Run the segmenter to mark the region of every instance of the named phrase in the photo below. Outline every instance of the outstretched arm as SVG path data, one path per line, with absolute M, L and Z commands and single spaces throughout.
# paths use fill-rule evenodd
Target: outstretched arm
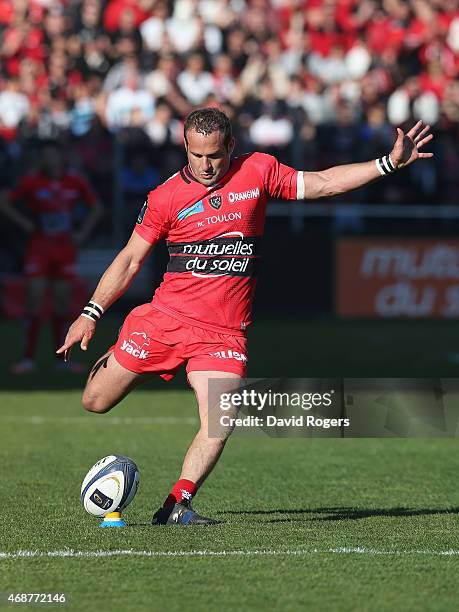
M 303 172 L 304 188 L 304 197 L 308 199 L 317 199 L 323 197 L 328 197 L 344 193 L 363 186 L 382 176 L 382 171 L 391 169 L 386 167 L 379 170 L 376 160 L 367 162 L 336 166 L 320 172 Z M 429 125 L 423 126 L 422 121 L 418 121 L 406 134 L 397 127 L 397 138 L 389 155 L 391 163 L 394 169 L 399 169 L 412 163 L 419 159 L 431 158 L 434 154 L 430 152 L 420 152 L 421 148 L 433 138 Z
M 152 250 L 152 245 L 146 241 L 134 231 L 126 246 L 122 249 L 102 276 L 91 299 L 102 307 L 105 311 L 126 291 L 141 267 L 145 259 Z M 80 315 L 70 327 L 64 343 L 55 353 L 59 354 L 63 353 L 66 360 L 73 344 L 80 343 L 81 350 L 86 350 L 89 342 L 95 334 L 96 322 Z

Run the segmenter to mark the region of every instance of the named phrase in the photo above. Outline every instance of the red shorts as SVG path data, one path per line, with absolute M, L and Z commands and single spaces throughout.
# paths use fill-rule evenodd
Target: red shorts
M 126 318 L 114 349 L 114 356 L 118 363 L 129 370 L 138 373 L 154 373 L 166 380 L 170 380 L 184 363 L 187 373 L 194 371 L 216 371 L 236 373 L 243 377 L 246 375 L 247 351 L 247 339 L 243 336 L 234 336 L 211 331 L 182 322 L 160 311 L 146 303 L 133 309 Z
M 76 249 L 70 242 L 57 240 L 55 241 L 51 238 L 48 239 L 44 237 L 39 236 L 31 238 L 27 247 L 24 263 L 24 272 L 27 277 L 41 277 L 63 279 L 71 281 L 75 279 Z

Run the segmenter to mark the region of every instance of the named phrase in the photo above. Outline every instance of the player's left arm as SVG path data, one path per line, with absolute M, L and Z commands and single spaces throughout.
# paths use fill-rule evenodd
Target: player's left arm
M 78 246 L 84 243 L 92 233 L 102 217 L 104 213 L 104 209 L 100 201 L 86 182 L 82 181 L 80 186 L 81 196 L 84 203 L 88 206 L 89 210 L 81 226 L 77 231 L 73 233 L 73 241 Z
M 393 171 L 409 165 L 418 160 L 433 157 L 433 152 L 423 152 L 419 150 L 433 138 L 429 125 L 424 126 L 422 121 L 418 121 L 406 134 L 397 127 L 397 138 L 389 155 L 384 158 L 382 163 L 378 160 L 337 166 L 318 172 L 303 172 L 304 190 L 304 198 L 309 199 L 315 199 L 332 196 L 344 193 L 363 186 Z

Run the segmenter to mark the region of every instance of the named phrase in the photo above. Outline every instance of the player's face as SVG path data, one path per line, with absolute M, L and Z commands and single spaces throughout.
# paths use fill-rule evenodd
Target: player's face
M 225 146 L 223 134 L 218 131 L 205 135 L 194 130 L 189 130 L 186 135 L 185 147 L 191 172 L 198 182 L 206 186 L 211 186 L 217 183 L 229 169 L 231 154 L 234 148 L 234 138 L 232 138 L 228 146 Z

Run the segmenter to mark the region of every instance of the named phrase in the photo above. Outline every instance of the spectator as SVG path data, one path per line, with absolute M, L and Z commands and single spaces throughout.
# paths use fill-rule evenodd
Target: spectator
M 252 101 L 252 111 L 253 121 L 250 127 L 249 134 L 251 140 L 256 147 L 277 155 L 283 158 L 282 151 L 290 144 L 293 134 L 293 126 L 292 121 L 287 112 L 287 108 L 284 102 L 276 97 L 275 88 L 270 78 L 266 77 L 260 85 L 257 98 Z
M 384 107 L 389 124 L 395 125 L 419 117 L 437 126 L 437 139 L 448 142 L 459 121 L 459 101 L 456 88 L 459 71 L 458 15 L 457 2 L 432 0 L 387 0 L 378 3 L 373 0 L 316 0 L 306 3 L 299 0 L 119 0 L 70 2 L 18 0 L 0 3 L 0 133 L 20 155 L 24 139 L 60 135 L 83 151 L 82 139 L 93 143 L 92 128 L 108 126 L 113 133 L 120 129 L 140 142 L 154 142 L 162 148 L 160 171 L 167 176 L 167 162 L 177 165 L 174 140 L 183 119 L 195 105 L 220 104 L 234 117 L 234 128 L 241 133 L 240 146 L 254 147 L 252 139 L 269 147 L 292 138 L 305 137 L 307 143 L 317 134 L 314 154 L 326 165 L 331 165 L 336 154 L 336 140 L 321 137 L 334 125 L 334 117 L 348 113 L 352 121 L 344 128 L 339 118 L 342 147 L 353 146 L 349 133 L 359 134 Z M 292 155 L 310 144 L 298 143 L 283 147 L 282 155 Z M 306 119 L 304 132 L 299 126 Z M 260 90 L 267 95 L 263 102 Z
M 133 124 L 132 119 L 135 118 L 137 126 L 145 126 L 154 113 L 154 101 L 150 92 L 142 87 L 139 80 L 135 74 L 127 76 L 124 85 L 113 91 L 108 95 L 106 110 L 106 119 L 108 127 L 112 130 L 122 127 L 125 127 Z
M 3 91 L 0 92 L 0 135 L 9 139 L 14 138 L 18 125 L 27 115 L 30 107 L 28 99 L 26 95 L 20 91 L 20 83 L 17 78 L 13 78 L 6 81 Z
M 164 0 L 160 0 L 155 6 L 150 17 L 142 23 L 140 30 L 145 48 L 150 51 L 159 52 L 163 47 L 165 39 L 168 35 L 167 28 L 167 20 L 169 16 L 169 10 L 168 3 Z
M 128 81 L 143 81 L 144 75 L 141 73 L 139 65 L 139 58 L 134 53 L 130 52 L 123 57 L 123 59 L 116 63 L 114 65 L 110 70 L 107 75 L 104 82 L 104 90 L 107 92 L 111 92 L 124 85 Z
M 203 36 L 203 24 L 197 13 L 197 4 L 196 0 L 179 0 L 173 3 L 174 8 L 172 16 L 166 22 L 168 38 L 172 46 L 172 50 L 177 53 L 183 55 L 191 52 L 199 47 Z
M 196 105 L 202 104 L 205 99 L 213 90 L 214 84 L 214 80 L 211 74 L 204 69 L 204 57 L 199 53 L 193 53 L 187 61 L 185 70 L 178 75 L 177 82 L 182 94 L 191 104 Z
M 213 90 L 220 101 L 231 100 L 236 87 L 233 65 L 229 56 L 224 54 L 220 54 L 215 59 L 212 73 L 213 81 Z

